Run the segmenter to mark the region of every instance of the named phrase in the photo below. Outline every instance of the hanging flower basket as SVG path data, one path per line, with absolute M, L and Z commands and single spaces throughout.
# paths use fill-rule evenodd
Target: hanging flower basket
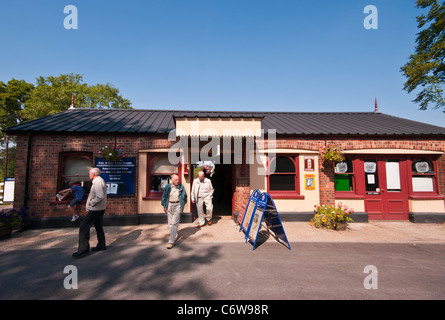
M 335 163 L 339 162 L 343 162 L 345 159 L 342 149 L 331 144 L 331 145 L 328 144 L 322 148 L 320 152 L 322 160 L 325 162 Z
M 107 161 L 116 161 L 123 160 L 125 157 L 122 150 L 122 146 L 116 147 L 116 145 L 107 145 L 103 147 L 102 147 L 99 152 L 100 157 L 105 159 Z

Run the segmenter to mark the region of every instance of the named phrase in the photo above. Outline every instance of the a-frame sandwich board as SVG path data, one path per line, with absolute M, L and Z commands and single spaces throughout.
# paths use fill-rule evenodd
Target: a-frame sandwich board
M 269 231 L 272 231 L 273 235 L 278 242 L 282 242 L 287 243 L 289 251 L 291 248 L 283 227 L 278 211 L 272 198 L 268 193 L 262 193 L 256 204 L 255 209 L 252 216 L 250 225 L 247 234 L 248 239 L 253 242 L 253 249 L 254 251 L 257 240 L 259 231 L 261 227 L 262 221 L 264 220 Z

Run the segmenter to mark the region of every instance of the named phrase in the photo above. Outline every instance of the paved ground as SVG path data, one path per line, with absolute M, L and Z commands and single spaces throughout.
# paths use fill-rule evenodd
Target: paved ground
M 368 223 L 351 223 L 346 231 L 336 231 L 324 229 L 317 229 L 311 226 L 306 222 L 282 222 L 289 242 L 327 242 L 382 243 L 445 243 L 445 224 L 416 224 L 409 222 L 372 221 Z M 23 233 L 14 233 L 11 239 L 0 242 L 0 251 L 9 250 L 31 249 L 68 248 L 76 249 L 78 236 L 78 228 L 65 228 L 61 229 L 51 229 L 29 230 Z M 229 216 L 215 217 L 213 226 L 206 226 L 201 229 L 196 228 L 193 223 L 180 224 L 179 233 L 182 238 L 179 245 L 183 243 L 198 242 L 243 243 L 243 234 Z M 116 227 L 105 227 L 108 245 L 143 245 L 167 243 L 170 228 L 165 224 L 144 225 Z M 92 228 L 91 239 L 94 246 L 95 237 L 94 228 Z M 276 241 L 271 238 L 266 241 L 271 242 Z
M 71 255 L 77 248 L 78 229 L 57 229 L 29 230 L 22 233 L 14 233 L 10 240 L 0 241 L 0 299 L 231 299 L 417 299 L 445 299 L 445 224 L 414 224 L 407 222 L 371 222 L 366 224 L 352 223 L 348 230 L 340 232 L 316 229 L 305 222 L 284 222 L 284 228 L 293 250 L 288 249 L 271 238 L 263 238 L 261 243 L 253 252 L 251 243 L 245 243 L 238 227 L 227 216 L 219 219 L 211 226 L 198 229 L 191 224 L 180 224 L 181 240 L 172 250 L 165 249 L 169 228 L 165 225 L 144 225 L 124 227 L 105 227 L 108 249 L 81 259 L 72 259 Z M 78 272 L 78 289 L 65 290 L 63 283 L 68 274 L 62 272 L 67 265 L 74 265 Z M 363 283 L 368 274 L 363 270 L 368 264 L 376 267 L 378 288 L 366 290 Z M 96 244 L 94 228 L 91 233 L 91 246 Z

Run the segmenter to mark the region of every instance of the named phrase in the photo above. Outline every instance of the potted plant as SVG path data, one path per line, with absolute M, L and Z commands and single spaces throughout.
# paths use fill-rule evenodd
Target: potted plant
M 339 162 L 343 162 L 345 159 L 342 149 L 332 144 L 330 145 L 328 144 L 321 149 L 320 153 L 323 160 L 323 161 L 328 162 L 334 163 Z
M 122 150 L 122 146 L 116 147 L 116 145 L 106 145 L 100 149 L 99 153 L 100 157 L 105 159 L 107 161 L 116 161 L 124 159 L 125 157 Z
M 330 206 L 315 205 L 315 214 L 310 224 L 318 228 L 325 228 L 333 230 L 346 230 L 347 224 L 349 222 L 353 222 L 353 218 L 350 218 L 350 214 L 354 212 L 354 210 L 346 205 L 339 203 L 338 206 Z
M 18 230 L 22 231 L 28 226 L 29 222 L 29 217 L 33 214 L 29 214 L 29 213 L 27 208 L 21 208 L 20 210 L 16 210 L 12 209 L 4 210 L 6 209 L 0 211 L 0 240 L 6 239 L 11 237 L 12 232 L 13 228 L 17 228 Z

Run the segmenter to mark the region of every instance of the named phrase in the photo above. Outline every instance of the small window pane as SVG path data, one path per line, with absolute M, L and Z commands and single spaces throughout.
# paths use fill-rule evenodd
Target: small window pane
M 412 179 L 413 187 L 413 191 L 416 192 L 433 192 L 434 190 L 433 177 L 429 176 L 424 176 L 420 177 L 413 177 Z
M 70 157 L 64 161 L 63 167 L 62 184 L 61 189 L 66 189 L 71 187 L 74 182 L 81 182 L 82 186 L 84 189 L 85 193 L 89 193 L 91 186 L 91 182 L 89 176 L 89 171 L 93 166 L 90 160 L 80 156 Z
M 286 191 L 295 191 L 295 174 L 281 174 L 277 175 L 271 175 L 269 179 L 270 183 L 270 190 L 279 191 L 277 190 Z
M 387 187 L 388 191 L 401 191 L 400 175 L 399 162 L 397 161 L 386 161 L 386 173 Z
M 276 165 L 275 172 L 279 173 L 280 172 L 284 172 L 291 173 L 289 172 L 295 173 L 295 166 L 293 161 L 288 157 L 278 157 L 274 160 L 276 161 Z
M 171 174 L 175 172 L 175 166 L 170 163 L 168 159 L 168 156 L 160 156 L 155 158 L 152 164 L 151 169 L 151 173 L 154 174 L 170 173 Z
M 346 174 L 338 174 L 336 175 L 335 176 L 335 191 L 353 191 L 353 188 L 352 175 Z
M 151 176 L 151 190 L 149 191 L 163 191 L 166 185 L 171 182 L 170 179 L 170 175 L 154 175 L 156 176 Z
M 92 165 L 90 161 L 82 157 L 74 157 L 76 158 L 72 158 L 68 159 L 65 163 L 64 170 L 64 176 L 84 176 L 88 177 L 89 175 L 89 171 L 92 167 Z
M 434 174 L 434 167 L 432 162 L 425 159 L 414 159 L 412 163 L 412 172 L 415 173 L 430 174 Z

